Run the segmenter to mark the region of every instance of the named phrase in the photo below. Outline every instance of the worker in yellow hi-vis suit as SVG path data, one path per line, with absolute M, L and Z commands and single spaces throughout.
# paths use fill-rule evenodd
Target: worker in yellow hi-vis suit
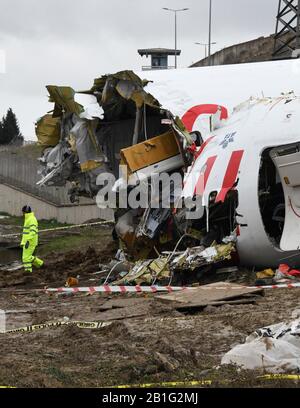
M 22 236 L 21 246 L 23 250 L 22 260 L 24 268 L 26 272 L 32 272 L 32 265 L 38 268 L 42 267 L 45 263 L 43 261 L 34 255 L 35 250 L 38 244 L 38 223 L 36 217 L 32 211 L 30 206 L 23 206 L 22 210 L 24 217 L 23 235 Z

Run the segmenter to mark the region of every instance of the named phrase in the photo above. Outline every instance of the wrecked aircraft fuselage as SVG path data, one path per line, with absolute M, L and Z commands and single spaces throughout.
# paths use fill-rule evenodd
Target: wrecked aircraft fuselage
M 242 263 L 258 266 L 276 266 L 280 263 L 288 261 L 291 265 L 299 265 L 300 257 L 298 252 L 300 237 L 300 204 L 298 196 L 299 182 L 299 156 L 300 140 L 298 128 L 300 121 L 300 98 L 292 94 L 273 98 L 251 99 L 236 108 L 229 119 L 223 122 L 210 136 L 200 156 L 196 161 L 184 190 L 184 195 L 189 196 L 197 186 L 192 182 L 198 177 L 191 177 L 198 168 L 204 179 L 203 203 L 208 210 L 208 222 L 214 224 L 217 220 L 211 221 L 211 201 L 215 204 L 226 198 L 234 182 L 238 203 L 235 208 L 235 217 L 238 228 L 237 250 Z M 228 221 L 233 210 L 229 208 L 226 216 Z
M 296 129 L 300 114 L 300 99 L 292 95 L 276 98 L 252 99 L 235 109 L 231 117 L 227 120 L 227 114 L 222 107 L 216 107 L 210 121 L 210 130 L 205 135 L 198 132 L 188 132 L 179 118 L 176 118 L 145 90 L 147 83 L 131 72 L 125 71 L 96 79 L 92 88 L 88 91 L 78 93 L 67 87 L 48 86 L 50 101 L 56 103 L 52 115 L 46 115 L 37 122 L 37 136 L 41 145 L 45 147 L 41 162 L 42 167 L 40 184 L 51 185 L 61 185 L 70 184 L 70 198 L 73 202 L 84 196 L 95 198 L 98 204 L 104 207 L 112 201 L 105 196 L 113 192 L 117 198 L 114 208 L 116 219 L 115 236 L 120 238 L 133 258 L 146 258 L 165 249 L 178 249 L 176 243 L 180 242 L 181 248 L 200 245 L 204 248 L 214 244 L 237 241 L 238 253 L 242 262 L 248 264 L 276 266 L 282 258 L 292 256 L 290 264 L 298 264 L 298 259 L 294 252 L 298 247 L 297 236 L 300 225 L 297 215 L 297 177 L 288 170 L 297 157 L 299 136 Z M 168 176 L 168 187 L 159 184 L 154 188 L 153 176 L 160 176 L 164 174 Z M 107 174 L 111 175 L 114 182 L 110 184 Z M 99 190 L 107 192 L 99 198 Z M 136 199 L 133 205 L 127 197 Z M 121 204 L 125 194 L 126 205 Z M 151 194 L 155 190 L 154 199 Z

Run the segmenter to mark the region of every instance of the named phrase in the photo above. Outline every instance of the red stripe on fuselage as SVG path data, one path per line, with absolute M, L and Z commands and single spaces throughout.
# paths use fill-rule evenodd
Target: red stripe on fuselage
M 236 181 L 237 176 L 242 158 L 244 153 L 244 150 L 239 150 L 237 151 L 233 151 L 227 167 L 226 173 L 224 177 L 222 187 L 217 197 L 215 202 L 220 202 L 218 201 L 224 202 L 224 201 L 229 190 L 231 190 Z
M 206 166 L 204 173 L 201 173 L 197 182 L 195 189 L 194 194 L 200 196 L 202 195 L 204 191 L 210 174 L 217 157 L 218 156 L 212 156 L 207 159 Z

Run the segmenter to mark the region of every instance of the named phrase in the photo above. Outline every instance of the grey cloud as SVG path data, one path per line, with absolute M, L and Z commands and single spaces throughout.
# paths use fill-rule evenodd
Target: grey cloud
M 189 7 L 190 11 L 178 14 L 178 44 L 182 51 L 182 55 L 179 60 L 179 66 L 187 66 L 203 57 L 204 49 L 193 42 L 207 42 L 208 12 L 208 0 L 125 0 L 2 0 L 0 20 L 0 48 L 7 52 L 7 74 L 0 74 L 0 116 L 10 106 L 15 109 L 20 120 L 23 133 L 30 138 L 34 137 L 33 123 L 37 116 L 43 113 L 47 104 L 45 84 L 55 84 L 70 85 L 77 89 L 84 89 L 91 86 L 94 77 L 107 73 L 123 69 L 139 70 L 148 60 L 142 60 L 137 53 L 137 48 L 156 47 L 174 47 L 174 14 L 163 10 L 162 7 L 177 8 Z M 213 41 L 217 42 L 214 50 L 263 35 L 267 35 L 274 31 L 278 0 L 213 0 Z

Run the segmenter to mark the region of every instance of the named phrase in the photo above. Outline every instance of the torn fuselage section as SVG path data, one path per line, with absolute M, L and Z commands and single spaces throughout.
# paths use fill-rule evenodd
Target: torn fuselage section
M 204 203 L 201 195 L 196 191 L 186 197 L 183 193 L 183 184 L 188 183 L 189 171 L 202 159 L 201 152 L 202 138 L 200 134 L 188 132 L 179 118 L 175 118 L 172 113 L 164 109 L 156 99 L 145 90 L 148 81 L 143 81 L 131 71 L 124 71 L 113 75 L 107 75 L 95 80 L 92 89 L 82 92 L 76 92 L 70 87 L 47 86 L 51 102 L 55 104 L 53 111 L 40 119 L 36 125 L 36 131 L 39 142 L 45 149 L 41 158 L 40 185 L 59 186 L 69 184 L 69 194 L 72 202 L 78 201 L 81 196 L 94 198 L 100 208 L 110 208 L 114 210 L 116 223 L 114 231 L 115 238 L 120 240 L 124 249 L 135 259 L 145 259 L 167 250 L 174 251 L 174 242 L 177 242 L 175 251 L 195 246 L 204 249 L 214 243 L 224 245 L 223 238 L 230 237 L 227 242 L 235 241 L 234 233 L 237 226 L 235 217 L 238 204 L 238 193 L 233 184 L 228 187 L 221 200 L 217 191 L 210 191 L 208 202 Z M 205 172 L 205 161 L 202 166 Z M 203 178 L 201 171 L 198 177 Z
M 181 141 L 173 125 L 175 121 L 170 113 L 162 109 L 158 101 L 143 89 L 148 82 L 142 80 L 131 71 L 125 71 L 112 75 L 104 76 L 95 80 L 93 86 L 89 91 L 81 92 L 75 92 L 71 87 L 46 86 L 50 95 L 49 101 L 54 103 L 54 110 L 37 121 L 36 130 L 39 143 L 45 148 L 43 155 L 40 160 L 41 165 L 39 185 L 61 186 L 71 182 L 70 195 L 71 201 L 78 200 L 79 196 L 95 197 L 99 189 L 96 180 L 98 175 L 103 172 L 111 172 L 115 177 L 119 177 L 120 151 L 123 149 L 167 132 L 173 133 L 178 143 L 178 152 L 186 156 L 185 150 L 189 141 Z M 186 162 L 189 158 L 185 157 L 182 161 Z

